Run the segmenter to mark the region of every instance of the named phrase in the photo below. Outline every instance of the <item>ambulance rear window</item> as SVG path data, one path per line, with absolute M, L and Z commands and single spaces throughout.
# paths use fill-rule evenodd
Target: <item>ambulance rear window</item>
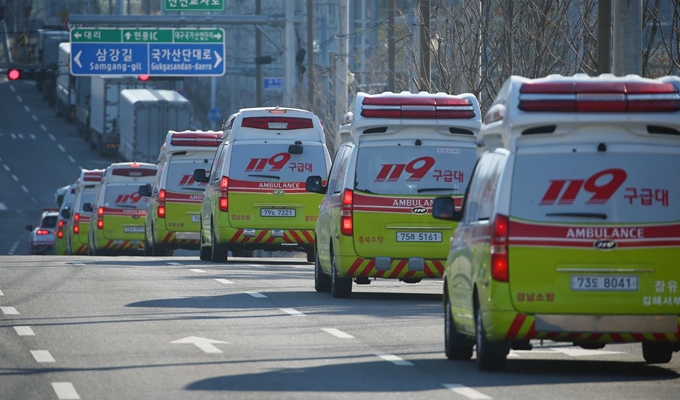
M 246 144 L 235 142 L 230 167 L 230 178 L 248 181 L 287 182 L 305 182 L 308 176 L 314 175 L 327 176 L 327 167 L 324 149 L 320 143 L 303 143 L 303 154 L 292 154 L 288 152 L 289 148 L 293 143 Z
M 47 216 L 42 219 L 40 228 L 55 228 L 57 223 L 58 218 L 57 214 L 52 216 Z
M 426 146 L 397 146 L 392 143 L 376 146 L 364 146 L 359 149 L 357 157 L 355 189 L 374 194 L 431 195 L 463 194 L 469 180 L 471 172 L 476 160 L 476 149 L 470 146 L 464 147 L 460 145 L 453 144 Z
M 83 207 L 82 209 L 83 204 L 88 203 L 93 204 L 95 200 L 96 196 L 96 192 L 92 191 L 88 192 L 82 192 L 80 198 L 80 200 L 78 206 L 77 211 L 82 214 L 91 214 L 83 210 Z
M 183 160 L 179 162 L 173 162 L 168 165 L 167 179 L 165 189 L 171 192 L 193 194 L 202 194 L 206 186 L 205 183 L 196 182 L 193 177 L 193 173 L 195 169 L 204 169 L 209 170 L 212 162 L 212 156 L 201 159 L 193 159 Z
M 105 191 L 104 206 L 109 208 L 122 209 L 128 209 L 132 210 L 139 209 L 146 209 L 149 198 L 140 195 L 138 192 L 140 184 L 136 183 L 131 185 L 107 185 Z
M 111 174 L 115 176 L 137 177 L 141 177 L 156 176 L 156 169 L 140 168 L 119 168 L 113 170 Z
M 680 220 L 680 177 L 677 173 L 680 169 L 680 159 L 676 154 L 634 153 L 616 153 L 609 151 L 605 153 L 574 153 L 565 151 L 561 153 L 539 154 L 518 154 L 515 165 L 511 197 L 511 215 L 516 218 L 543 222 L 568 223 L 576 222 L 597 224 L 665 222 Z

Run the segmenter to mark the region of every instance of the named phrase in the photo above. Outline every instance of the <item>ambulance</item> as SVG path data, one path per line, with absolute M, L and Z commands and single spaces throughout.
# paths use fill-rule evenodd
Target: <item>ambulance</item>
M 89 170 L 83 169 L 77 183 L 75 190 L 75 196 L 71 210 L 68 213 L 68 221 L 63 229 L 66 245 L 66 254 L 73 255 L 86 255 L 88 248 L 88 235 L 91 213 L 83 210 L 84 203 L 93 203 L 103 176 L 104 170 L 100 169 Z
M 144 244 L 145 221 L 147 210 L 148 198 L 139 194 L 139 187 L 155 181 L 158 168 L 154 163 L 123 162 L 114 163 L 107 167 L 93 204 L 85 203 L 83 209 L 87 212 L 92 212 L 90 224 L 88 243 L 88 255 L 114 255 L 121 254 L 134 255 L 143 254 Z
M 579 74 L 531 79 L 515 76 L 506 81 L 486 115 L 480 134 L 485 147 L 477 164 L 460 211 L 447 196 L 435 199 L 433 217 L 458 222 L 444 270 L 445 353 L 449 359 L 470 359 L 475 349 L 477 366 L 482 370 L 500 370 L 506 366 L 509 350 L 527 350 L 545 340 L 570 343 L 592 351 L 611 343 L 640 342 L 646 363 L 668 363 L 680 347 L 680 150 L 680 77 L 649 79 L 634 75 L 619 77 L 607 74 L 595 77 Z
M 65 234 L 66 223 L 68 223 L 75 196 L 77 185 L 77 181 L 68 186 L 62 195 L 58 216 L 57 225 L 54 231 L 54 245 L 55 255 L 67 255 L 67 248 Z
M 318 214 L 318 208 L 321 196 L 305 191 L 305 182 L 308 176 L 316 175 L 326 176 L 331 163 L 322 125 L 318 117 L 308 110 L 279 107 L 243 108 L 226 120 L 224 128 L 224 143 L 219 147 L 208 174 L 205 169 L 197 169 L 194 174 L 195 181 L 206 183 L 205 195 L 201 207 L 200 259 L 221 262 L 227 261 L 229 250 L 235 256 L 256 250 L 271 251 L 306 252 L 308 261 L 313 261 L 314 227 Z
M 144 185 L 139 188 L 139 193 L 149 199 L 145 229 L 145 254 L 155 256 L 172 255 L 175 249 L 199 250 L 200 209 L 206 183 L 196 182 L 193 177 L 194 170 L 198 168 L 209 169 L 217 149 L 222 142 L 222 131 L 169 131 L 161 148 L 158 160 L 158 172 L 154 183 Z
M 315 290 L 321 292 L 332 292 L 333 297 L 350 297 L 353 284 L 370 284 L 373 278 L 397 279 L 407 283 L 416 283 L 427 278 L 441 278 L 448 249 L 448 241 L 456 224 L 449 221 L 434 221 L 431 215 L 433 199 L 437 196 L 446 195 L 460 203 L 477 157 L 477 138 L 481 123 L 481 115 L 477 98 L 471 94 L 387 93 L 373 95 L 359 92 L 338 131 L 346 140 L 337 151 L 327 184 L 323 176 L 311 176 L 306 183 L 307 190 L 323 194 L 315 230 Z

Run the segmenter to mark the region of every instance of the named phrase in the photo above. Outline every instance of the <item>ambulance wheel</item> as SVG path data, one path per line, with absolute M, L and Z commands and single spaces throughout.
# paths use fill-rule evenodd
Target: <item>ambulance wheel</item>
M 316 256 L 314 250 L 309 250 L 308 252 L 307 250 L 306 256 L 307 262 L 314 263 L 316 260 Z
M 352 281 L 351 277 L 339 277 L 337 273 L 336 264 L 335 266 L 334 258 L 331 253 L 331 264 L 332 268 L 331 285 L 331 290 L 333 297 L 338 298 L 349 298 L 351 294 L 352 290 Z
M 144 241 L 144 248 L 143 255 L 146 256 L 150 256 L 152 255 L 151 251 L 151 247 L 150 243 L 149 243 L 146 235 L 145 234 Z
M 203 237 L 203 233 L 201 231 L 200 235 L 199 256 L 201 261 L 209 261 L 211 260 L 211 256 L 212 250 L 211 246 L 206 246 L 204 243 Z
M 445 293 L 445 298 L 446 302 L 444 307 L 445 319 L 445 353 L 448 359 L 453 360 L 470 360 L 472 356 L 474 343 L 468 338 L 457 332 L 451 311 L 451 302 L 448 293 Z
M 214 262 L 226 262 L 228 258 L 228 248 L 224 245 L 217 245 L 214 231 L 214 227 L 211 230 L 211 240 L 212 244 L 211 249 L 211 260 Z
M 483 320 L 481 311 L 478 305 L 475 309 L 476 331 L 476 353 L 478 369 L 482 371 L 499 371 L 504 369 L 507 363 L 507 355 L 509 351 L 509 345 L 505 342 L 491 342 L 486 339 L 486 333 L 483 324 Z
M 673 348 L 671 343 L 654 342 L 642 342 L 642 348 L 643 356 L 646 363 L 651 364 L 660 364 L 669 363 L 672 358 Z
M 320 262 L 318 256 L 314 260 L 315 268 L 314 270 L 315 274 L 314 276 L 315 280 L 315 290 L 318 292 L 322 292 L 326 293 L 331 291 L 331 277 L 325 274 L 321 269 Z

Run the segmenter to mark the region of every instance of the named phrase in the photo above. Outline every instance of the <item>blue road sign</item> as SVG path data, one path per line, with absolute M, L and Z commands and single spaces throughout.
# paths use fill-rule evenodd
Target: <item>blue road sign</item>
M 162 76 L 220 76 L 225 74 L 224 55 L 225 51 L 223 30 L 214 28 L 207 30 L 180 28 L 154 30 L 150 28 L 125 29 L 120 27 L 120 33 L 110 28 L 75 28 L 71 33 L 71 75 L 139 75 Z
M 209 110 L 208 117 L 211 122 L 216 122 L 222 119 L 221 110 L 218 108 L 212 108 Z
M 284 86 L 283 78 L 279 77 L 267 77 L 263 78 L 263 86 L 265 90 L 283 90 Z

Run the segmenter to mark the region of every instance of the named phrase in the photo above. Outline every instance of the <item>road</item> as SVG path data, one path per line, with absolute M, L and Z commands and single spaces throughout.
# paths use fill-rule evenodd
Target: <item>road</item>
M 444 355 L 440 279 L 409 285 L 392 281 L 378 281 L 366 286 L 356 286 L 351 299 L 336 299 L 313 291 L 313 266 L 299 258 L 234 258 L 224 265 L 200 261 L 193 251 L 171 257 L 28 256 L 24 226 L 35 222 L 42 207 L 54 206 L 54 191 L 78 177 L 79 168 L 102 168 L 113 160 L 101 160 L 77 134 L 74 126 L 56 117 L 30 82 L 0 82 L 0 221 L 0 399 L 462 399 L 632 399 L 680 399 L 680 353 L 667 365 L 645 365 L 638 344 L 609 345 L 602 350 L 587 350 L 556 342 L 535 343 L 534 352 L 512 351 L 505 373 L 481 373 L 473 362 L 449 362 Z

